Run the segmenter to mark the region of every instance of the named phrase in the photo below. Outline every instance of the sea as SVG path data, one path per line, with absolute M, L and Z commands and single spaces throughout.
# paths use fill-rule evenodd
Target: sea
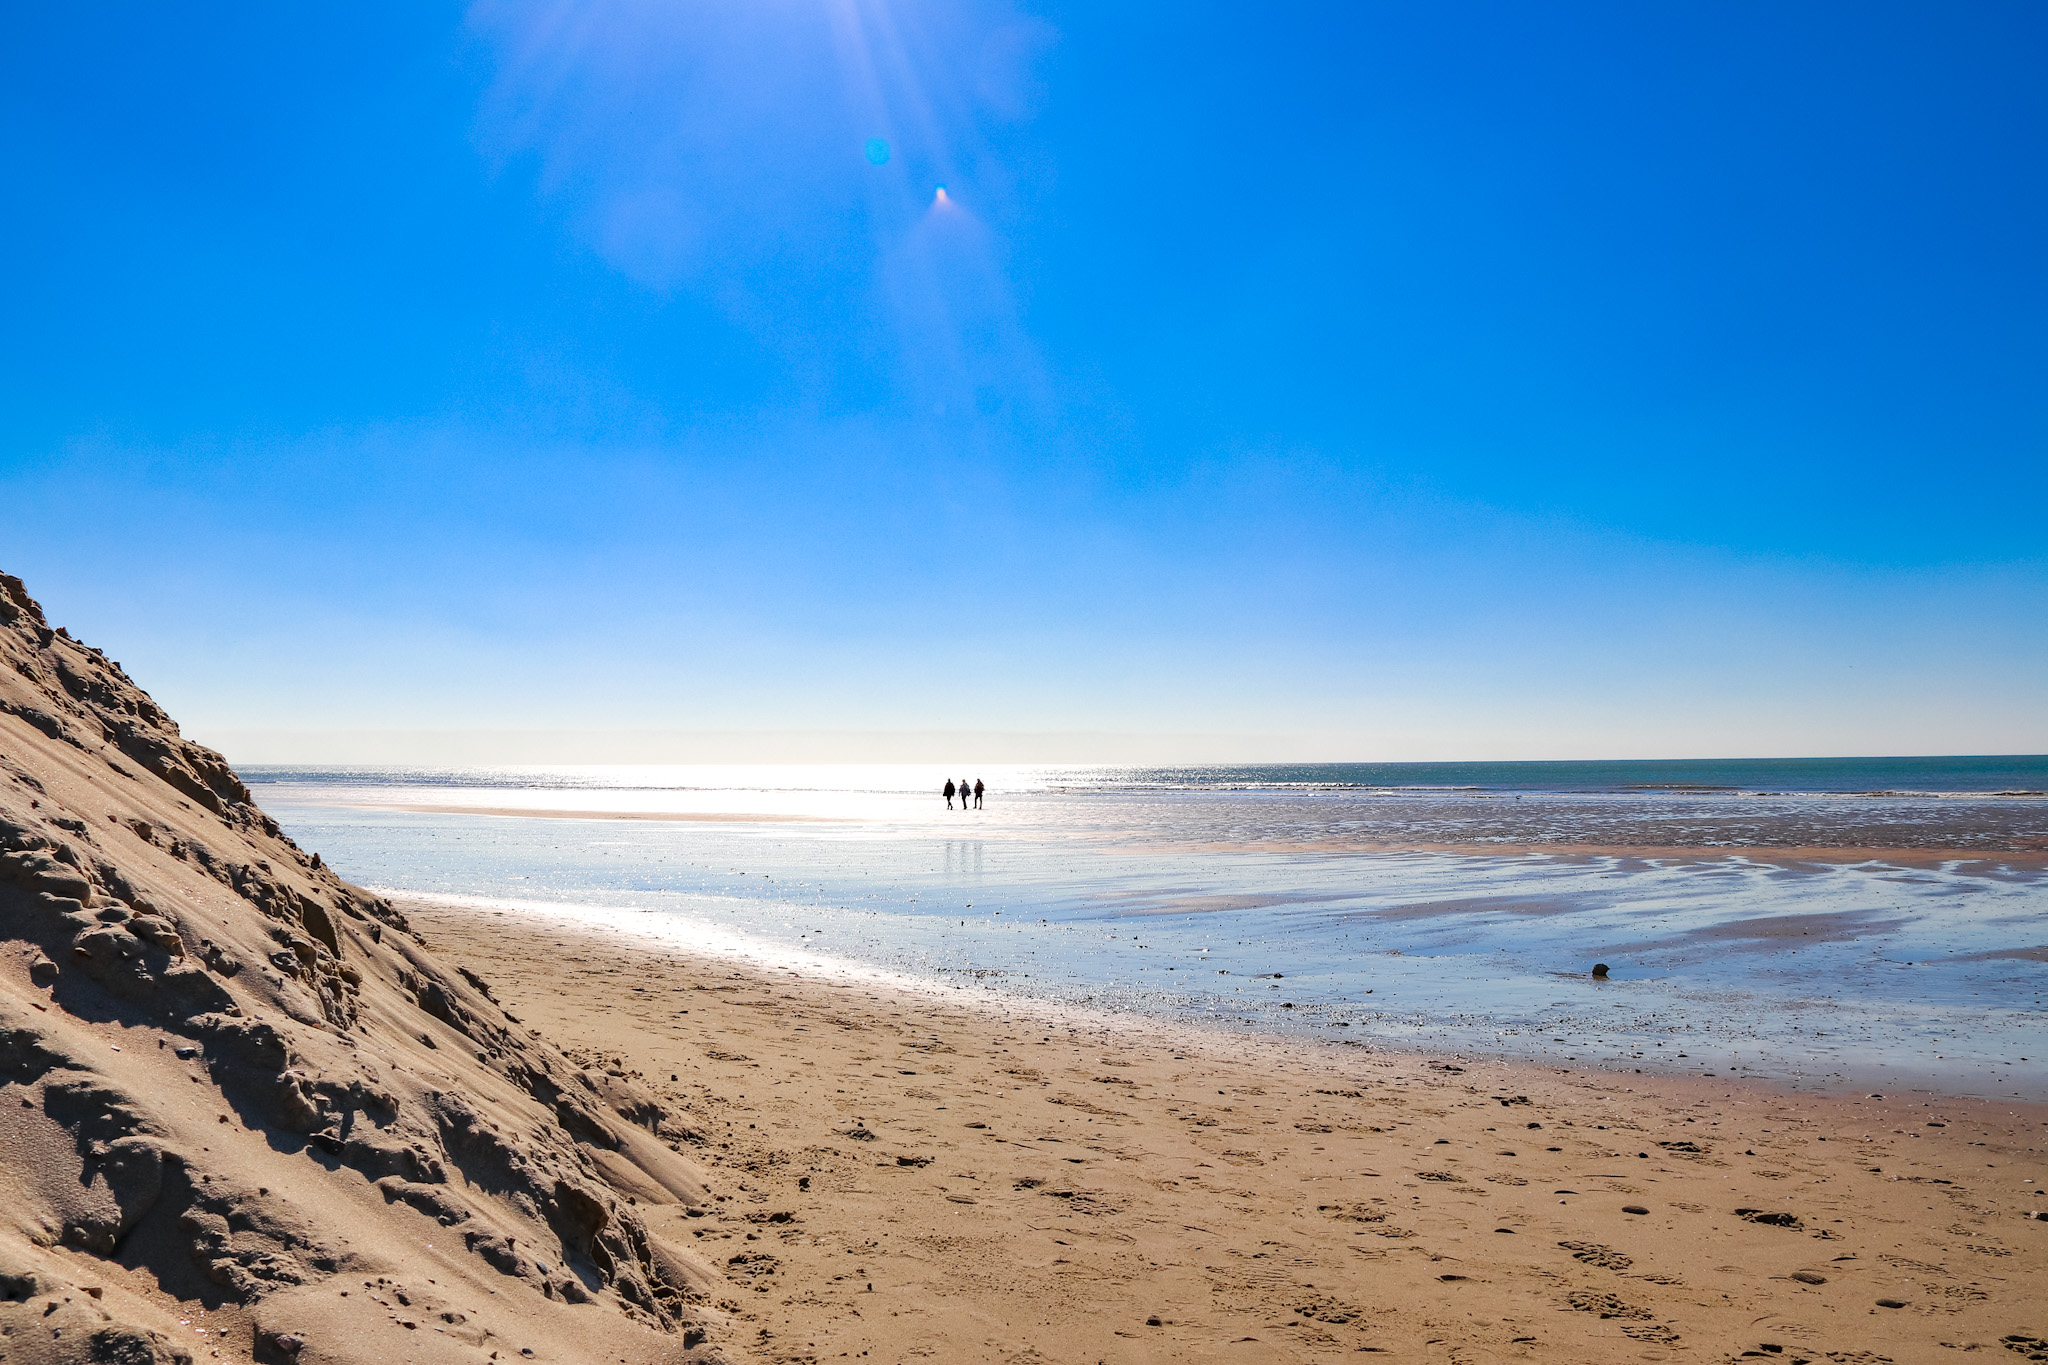
M 1278 1034 L 1339 1048 L 1517 1059 L 1573 1070 L 1757 1079 L 1804 1089 L 2048 1099 L 2048 756 L 1192 766 L 763 765 L 759 766 L 243 767 L 260 804 L 346 877 L 389 895 L 635 935 L 707 955 L 823 975 L 867 976 L 1000 1009 L 1022 1001 L 1218 1030 Z M 963 779 L 986 788 L 979 808 L 941 795 Z

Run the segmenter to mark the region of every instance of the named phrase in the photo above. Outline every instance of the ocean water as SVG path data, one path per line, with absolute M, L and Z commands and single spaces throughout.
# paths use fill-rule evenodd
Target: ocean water
M 983 768 L 991 792 L 982 811 L 947 810 L 937 793 L 947 774 L 924 767 L 533 767 L 458 770 L 256 768 L 245 773 L 264 807 L 347 876 L 391 894 L 439 896 L 476 909 L 582 921 L 809 971 L 875 973 L 998 1002 L 1009 996 L 1313 1038 L 1337 1047 L 1406 1047 L 1665 1073 L 1760 1077 L 1791 1084 L 2048 1099 L 2048 797 L 2048 757 L 1614 763 L 1334 765 L 1209 768 Z

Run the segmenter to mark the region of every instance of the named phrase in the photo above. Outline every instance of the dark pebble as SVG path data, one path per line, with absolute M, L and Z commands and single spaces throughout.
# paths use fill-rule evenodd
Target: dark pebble
M 1621 1209 L 1625 1213 L 1635 1215 L 1646 1215 L 1650 1212 L 1646 1207 L 1638 1205 L 1626 1205 Z

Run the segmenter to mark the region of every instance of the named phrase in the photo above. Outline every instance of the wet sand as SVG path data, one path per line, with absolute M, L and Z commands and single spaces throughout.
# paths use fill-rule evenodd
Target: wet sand
M 665 812 L 559 809 L 534 809 L 517 807 L 379 803 L 350 803 L 361 808 L 434 814 L 573 820 L 609 820 L 671 822 L 748 823 L 837 823 L 831 817 L 780 813 L 690 812 Z
M 1835 866 L 1879 863 L 1908 869 L 1979 865 L 2033 871 L 2048 869 L 2048 841 L 2020 837 L 2004 847 L 1922 845 L 1896 846 L 1751 843 L 1733 847 L 1623 842 L 1604 843 L 1526 840 L 1491 842 L 1370 841 L 1317 839 L 1264 839 L 1233 841 L 1194 839 L 1154 832 L 1140 840 L 1153 851 L 1189 854 L 1367 855 L 1432 854 L 1496 858 L 1534 855 L 1563 860 L 1623 859 L 1691 866 L 1738 862 L 1796 869 L 1799 865 Z M 860 824 L 854 817 L 780 812 L 656 811 L 349 801 L 329 803 L 353 808 L 427 814 L 583 821 L 738 824 Z M 1130 847 L 1134 830 L 1075 831 L 1069 836 L 1076 847 Z
M 2033 870 L 2048 869 L 2048 848 L 2024 847 L 1992 851 L 1971 847 L 1827 845 L 1747 845 L 1737 848 L 1620 843 L 1514 842 L 1492 843 L 1364 843 L 1263 841 L 1254 843 L 1189 843 L 1183 851 L 1206 853 L 1334 854 L 1386 854 L 1419 853 L 1482 857 L 1542 856 L 1562 860 L 1622 859 L 1690 866 L 1737 862 L 1795 869 L 1802 865 L 1835 866 L 1878 863 L 1909 868 L 1929 868 L 1981 866 Z
M 427 900 L 404 906 L 442 952 L 480 973 L 516 1017 L 584 1061 L 638 1076 L 680 1111 L 694 1133 L 676 1144 L 711 1171 L 715 1212 L 698 1217 L 652 1192 L 641 1201 L 651 1227 L 698 1249 L 726 1271 L 735 1334 L 766 1360 L 1305 1361 L 1376 1351 L 1405 1360 L 1651 1360 L 1923 1361 L 2048 1333 L 2048 1211 L 2043 1106 L 1913 1095 L 1815 1097 L 1752 1084 L 1551 1068 L 1475 1057 L 1293 1042 L 758 967 L 675 951 L 620 933 Z

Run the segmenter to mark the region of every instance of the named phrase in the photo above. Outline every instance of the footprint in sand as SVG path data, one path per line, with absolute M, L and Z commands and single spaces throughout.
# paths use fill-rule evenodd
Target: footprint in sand
M 1633 1258 L 1603 1245 L 1580 1241 L 1562 1241 L 1557 1244 L 1572 1253 L 1573 1259 L 1619 1272 L 1629 1269 L 1633 1264 Z
M 1573 1310 L 1597 1313 L 1601 1319 L 1619 1318 L 1647 1320 L 1652 1316 L 1647 1310 L 1627 1303 L 1611 1293 L 1577 1290 L 1567 1295 L 1567 1302 Z

